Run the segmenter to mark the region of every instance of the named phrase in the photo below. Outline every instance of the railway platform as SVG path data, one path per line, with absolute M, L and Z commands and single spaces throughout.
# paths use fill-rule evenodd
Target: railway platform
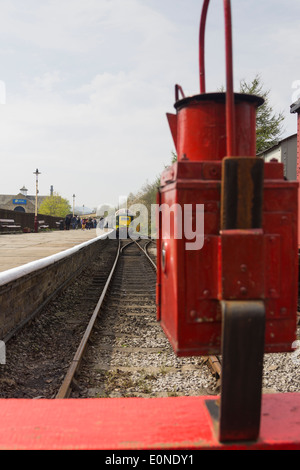
M 45 232 L 0 235 L 0 272 L 21 266 L 30 262 L 38 260 L 56 254 L 90 240 L 105 232 L 105 230 L 100 231 L 95 229 L 85 230 L 77 229 L 79 230 L 69 230 Z

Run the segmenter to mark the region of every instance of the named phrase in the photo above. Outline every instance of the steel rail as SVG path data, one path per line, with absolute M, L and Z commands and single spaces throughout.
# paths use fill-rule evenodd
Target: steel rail
M 86 330 L 79 346 L 75 354 L 62 384 L 55 398 L 60 399 L 68 398 L 70 395 L 72 387 L 72 382 L 74 381 L 76 373 L 78 369 L 84 352 L 92 331 L 99 312 L 102 305 L 107 292 L 119 258 L 120 252 L 120 240 L 119 243 L 116 257 L 112 268 L 100 297 L 92 315 Z
M 221 372 L 222 368 L 221 367 L 221 363 L 219 357 L 215 356 L 208 356 L 207 360 L 206 360 L 208 368 L 211 370 L 212 374 L 217 380 L 218 385 L 220 385 L 221 379 Z M 142 247 L 136 242 L 139 247 L 145 254 L 148 258 L 155 270 L 156 271 L 157 271 L 157 267 L 153 260 L 150 257 L 147 252 L 147 248 L 148 246 L 153 240 L 149 239 L 145 246 L 146 247 Z
M 142 247 L 136 240 L 132 239 L 127 244 L 121 247 L 119 242 L 117 253 L 114 263 L 100 297 L 95 308 L 83 337 L 66 374 L 62 384 L 55 398 L 56 399 L 64 399 L 69 397 L 71 393 L 73 383 L 85 350 L 87 344 L 102 305 L 107 292 L 117 264 L 120 254 L 125 248 L 134 242 L 146 257 L 155 271 L 157 271 L 157 267 L 145 249 L 152 240 L 149 241 L 145 247 Z M 221 377 L 221 365 L 219 359 L 215 356 L 208 356 L 209 368 L 213 370 L 213 373 L 220 381 Z
M 123 245 L 120 250 L 122 253 L 124 249 L 128 246 L 132 244 L 133 244 L 134 240 L 130 239 L 130 241 L 129 241 L 124 245 Z
M 207 365 L 211 372 L 214 377 L 216 378 L 218 386 L 220 386 L 221 380 L 221 372 L 222 368 L 221 363 L 219 357 L 215 356 L 208 356 L 207 360 L 206 361 Z M 155 270 L 156 271 L 157 271 L 157 267 L 156 265 L 150 257 L 147 252 L 147 248 L 148 246 L 152 241 L 150 238 L 144 247 L 142 247 L 134 240 L 140 248 L 148 258 Z
M 208 356 L 206 360 L 207 365 L 211 372 L 214 377 L 216 378 L 218 386 L 220 386 L 221 380 L 221 374 L 222 368 L 221 363 L 219 357 L 215 356 Z M 156 265 L 147 252 L 147 248 L 148 246 L 152 241 L 150 238 L 144 247 L 142 247 L 134 240 L 133 240 L 138 246 L 140 249 L 147 257 L 154 269 L 157 271 L 157 267 Z
M 156 273 L 157 271 L 157 267 L 156 265 L 149 255 L 146 250 L 146 247 L 145 248 L 141 246 L 140 245 L 136 240 L 133 240 L 139 248 L 147 258 L 151 265 L 155 271 Z M 151 242 L 153 241 L 151 240 L 149 240 L 146 246 Z
M 207 365 L 210 370 L 212 374 L 216 379 L 217 381 L 217 385 L 220 386 L 221 382 L 221 370 L 222 372 L 221 364 L 220 360 L 218 356 L 209 356 L 206 361 L 207 363 Z

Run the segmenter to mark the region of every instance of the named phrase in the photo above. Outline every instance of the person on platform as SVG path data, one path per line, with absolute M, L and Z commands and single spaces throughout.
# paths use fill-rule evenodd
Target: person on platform
M 69 230 L 70 229 L 71 219 L 71 218 L 68 214 L 65 219 L 65 222 L 66 230 Z

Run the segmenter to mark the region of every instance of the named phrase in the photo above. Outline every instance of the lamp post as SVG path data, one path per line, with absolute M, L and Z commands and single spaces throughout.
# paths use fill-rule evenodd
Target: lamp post
M 36 176 L 36 190 L 35 207 L 35 211 L 34 226 L 34 230 L 36 234 L 38 231 L 38 222 L 37 218 L 38 206 L 38 175 L 41 174 L 38 170 L 37 168 L 36 170 L 33 174 L 37 175 Z
M 75 214 L 75 194 L 73 194 L 73 218 Z

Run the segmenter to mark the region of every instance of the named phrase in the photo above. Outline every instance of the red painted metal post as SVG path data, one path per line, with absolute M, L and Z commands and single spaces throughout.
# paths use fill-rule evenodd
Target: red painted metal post
M 231 4 L 230 0 L 224 0 L 225 33 L 226 61 L 226 86 L 227 90 L 226 95 L 226 112 L 227 134 L 227 156 L 234 156 L 236 152 L 235 137 L 235 122 L 233 82 L 233 66 L 232 43 L 232 33 L 231 10 Z M 211 0 L 204 0 L 200 21 L 199 40 L 199 65 L 200 87 L 200 93 L 206 93 L 205 65 L 205 30 L 208 7 Z
M 232 32 L 231 11 L 231 7 L 230 0 L 224 0 L 225 26 L 225 36 L 226 58 L 226 113 L 227 135 L 227 156 L 236 156 L 236 145 L 235 122 L 234 97 L 233 88 L 233 67 L 232 44 Z
M 263 103 L 262 99 L 251 95 L 239 94 L 233 94 L 233 72 L 231 18 L 231 7 L 230 0 L 224 0 L 225 33 L 226 53 L 226 94 L 220 93 L 205 93 L 206 86 L 205 67 L 205 30 L 207 13 L 210 0 L 204 0 L 200 21 L 199 40 L 199 63 L 200 95 L 185 98 L 181 86 L 175 85 L 175 106 L 177 114 L 167 114 L 169 123 L 179 160 L 186 158 L 193 161 L 222 160 L 226 155 L 232 157 L 239 156 L 244 157 L 256 155 L 256 107 Z M 183 98 L 179 100 L 179 91 Z M 235 133 L 238 128 L 238 134 Z
M 210 1 L 211 0 L 204 0 L 201 16 L 200 22 L 199 39 L 199 65 L 200 87 L 200 93 L 205 93 L 206 91 L 205 72 L 205 31 L 207 12 Z

